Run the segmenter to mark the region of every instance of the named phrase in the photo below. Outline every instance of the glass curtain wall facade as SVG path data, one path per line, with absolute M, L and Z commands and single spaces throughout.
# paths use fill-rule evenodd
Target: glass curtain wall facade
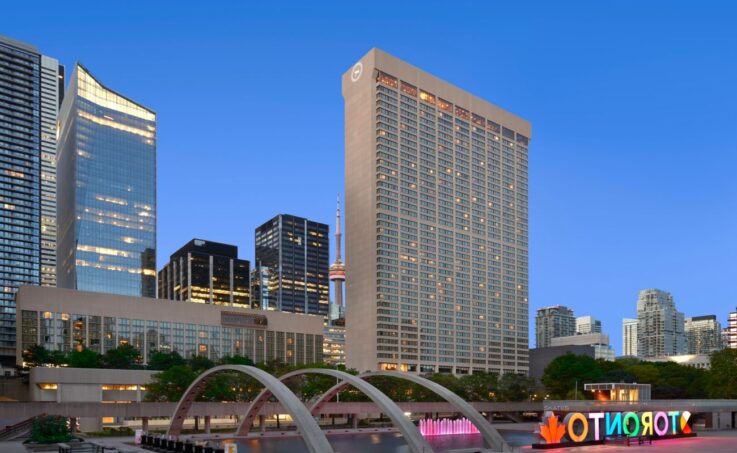
M 327 316 L 329 307 L 329 229 L 328 225 L 289 215 L 279 215 L 256 229 L 255 236 L 258 289 L 258 295 L 266 300 L 252 302 L 265 309 Z
M 56 199 L 55 166 L 57 114 L 60 100 L 63 96 L 63 67 L 54 59 L 43 55 L 33 46 L 0 36 L 0 197 L 0 287 L 0 356 L 12 356 L 15 349 L 15 326 L 16 318 L 14 294 L 18 286 L 27 284 L 56 286 Z
M 524 373 L 528 371 L 528 151 L 531 124 L 475 96 L 375 48 L 344 74 L 342 83 L 345 106 L 346 192 L 346 254 L 351 266 L 347 281 L 346 334 L 347 365 L 361 370 L 394 369 L 417 373 L 434 372 L 470 373 L 477 371 Z
M 134 296 L 155 297 L 156 287 L 156 113 L 105 87 L 81 65 L 77 65 L 71 79 L 68 92 L 61 109 L 61 129 L 58 161 L 59 229 L 58 286 L 88 291 Z
M 237 259 L 238 251 L 236 246 L 194 239 L 170 256 L 170 261 L 159 273 L 159 285 L 158 298 L 212 304 L 250 307 L 249 285 L 250 277 L 250 264 L 247 260 Z
M 161 320 L 149 320 L 46 311 L 21 310 L 21 349 L 26 350 L 35 345 L 40 345 L 50 351 L 61 351 L 67 353 L 80 346 L 102 354 L 121 345 L 130 344 L 142 353 L 144 364 L 154 351 L 168 352 L 175 351 L 184 357 L 203 356 L 215 361 L 235 355 L 248 357 L 257 362 L 277 360 L 292 365 L 307 363 L 320 363 L 323 359 L 323 335 L 276 331 L 251 328 L 242 328 L 187 322 L 173 322 Z

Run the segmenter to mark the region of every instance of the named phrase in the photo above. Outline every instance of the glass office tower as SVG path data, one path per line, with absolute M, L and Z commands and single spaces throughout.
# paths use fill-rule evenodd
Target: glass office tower
M 55 164 L 57 114 L 60 101 L 63 96 L 63 67 L 54 59 L 41 54 L 35 47 L 0 35 L 0 289 L 0 356 L 11 356 L 15 354 L 15 328 L 16 316 L 14 294 L 18 286 L 26 284 L 56 286 L 56 197 Z
M 266 309 L 310 314 L 327 315 L 329 306 L 329 237 L 328 225 L 289 215 L 280 214 L 256 229 L 255 239 L 256 253 L 256 279 L 258 288 L 253 291 L 254 305 Z
M 96 80 L 86 68 L 78 64 L 75 68 L 60 114 L 61 129 L 58 162 L 59 225 L 58 268 L 58 286 L 88 291 L 134 296 L 156 297 L 156 114 L 149 109 L 109 89 Z

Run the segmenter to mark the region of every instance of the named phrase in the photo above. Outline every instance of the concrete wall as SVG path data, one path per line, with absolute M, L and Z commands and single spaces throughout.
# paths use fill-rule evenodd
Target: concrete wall
M 29 394 L 31 401 L 38 401 L 64 403 L 95 403 L 115 401 L 122 402 L 141 402 L 145 393 L 139 389 L 133 390 L 103 390 L 103 385 L 122 385 L 139 387 L 150 383 L 153 375 L 158 371 L 140 370 L 128 370 L 36 367 L 30 370 L 29 383 Z M 79 417 L 80 430 L 84 432 L 97 431 L 102 428 L 102 416 Z M 43 384 L 56 384 L 56 389 L 42 389 Z M 85 411 L 77 416 L 88 415 Z

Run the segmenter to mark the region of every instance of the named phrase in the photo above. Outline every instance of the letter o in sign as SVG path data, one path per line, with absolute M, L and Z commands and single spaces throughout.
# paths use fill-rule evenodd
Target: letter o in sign
M 587 438 L 589 428 L 587 420 L 582 413 L 574 413 L 568 418 L 567 427 L 567 433 L 570 439 L 574 442 L 581 442 Z M 576 421 L 580 421 L 582 425 L 582 430 L 580 434 L 576 434 L 573 428 Z

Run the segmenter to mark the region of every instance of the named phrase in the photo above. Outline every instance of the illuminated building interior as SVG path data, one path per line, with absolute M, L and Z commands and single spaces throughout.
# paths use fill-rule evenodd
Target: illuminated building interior
M 68 92 L 61 109 L 61 125 L 58 161 L 59 191 L 59 234 L 58 283 L 60 287 L 123 295 L 155 297 L 156 289 L 156 113 L 104 86 L 83 66 L 77 65 L 72 75 Z

